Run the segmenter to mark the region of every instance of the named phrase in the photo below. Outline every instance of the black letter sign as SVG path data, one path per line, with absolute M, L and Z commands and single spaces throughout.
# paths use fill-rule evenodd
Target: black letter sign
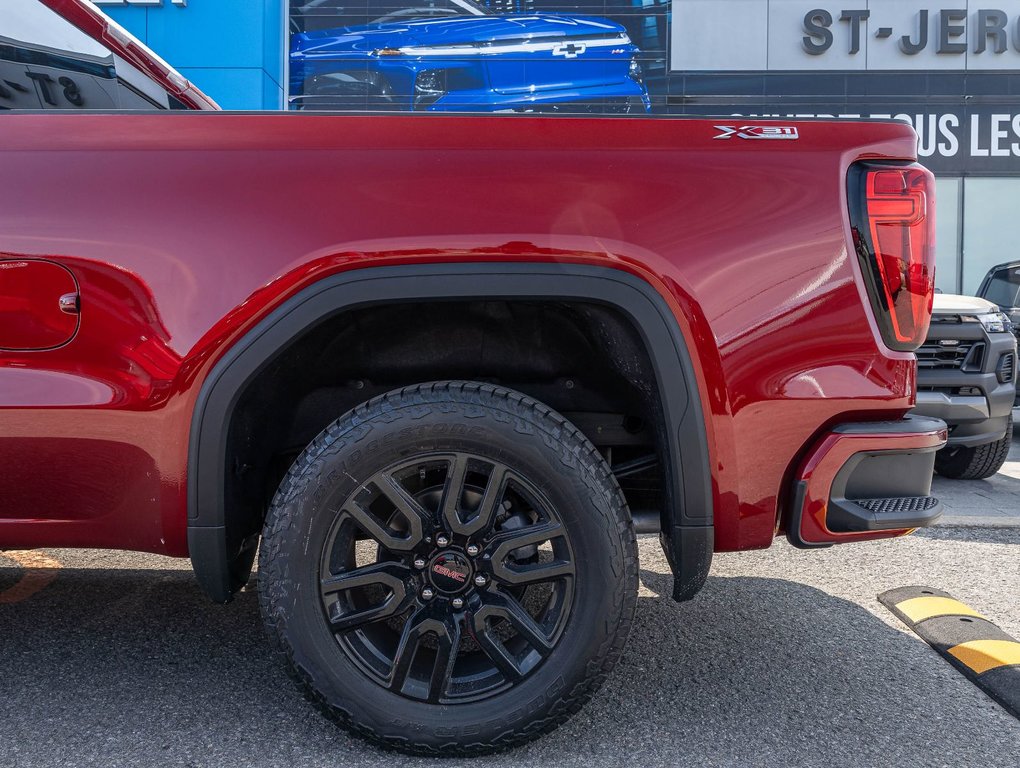
M 1005 27 L 1007 23 L 1007 16 L 1002 10 L 978 10 L 978 24 L 976 53 L 985 52 L 987 45 L 987 39 L 994 38 L 994 51 L 998 54 L 1005 53 L 1007 46 Z
M 958 37 L 966 32 L 965 27 L 951 22 L 965 21 L 967 17 L 967 9 L 941 9 L 940 13 L 939 38 L 936 53 L 967 53 L 967 42 L 950 42 L 950 38 Z
M 927 10 L 921 10 L 919 24 L 919 38 L 916 43 L 912 41 L 908 35 L 901 36 L 900 45 L 902 51 L 909 55 L 914 55 L 924 50 L 927 45 L 928 39 L 929 16 Z
M 829 28 L 833 21 L 832 15 L 824 9 L 815 9 L 808 12 L 804 19 L 804 29 L 807 34 L 803 39 L 803 46 L 806 52 L 812 55 L 820 55 L 827 51 L 833 43 L 833 36 Z
M 870 17 L 870 10 L 843 10 L 840 17 L 840 21 L 849 21 L 851 32 L 851 42 L 849 50 L 849 54 L 857 54 L 860 50 L 861 28 L 861 23 Z

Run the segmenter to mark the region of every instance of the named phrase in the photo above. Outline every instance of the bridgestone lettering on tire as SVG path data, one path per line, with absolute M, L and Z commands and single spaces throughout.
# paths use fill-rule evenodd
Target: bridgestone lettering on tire
M 307 697 L 340 725 L 380 745 L 416 754 L 470 755 L 494 752 L 532 739 L 562 724 L 594 694 L 620 656 L 634 612 L 637 581 L 636 546 L 627 506 L 609 468 L 592 444 L 559 414 L 520 393 L 476 383 L 440 382 L 397 390 L 363 404 L 328 427 L 300 455 L 279 488 L 267 518 L 260 552 L 259 589 L 263 616 L 274 644 Z

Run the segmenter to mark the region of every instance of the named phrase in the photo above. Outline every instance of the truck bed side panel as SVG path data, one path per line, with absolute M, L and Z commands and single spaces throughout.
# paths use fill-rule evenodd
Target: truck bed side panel
M 81 285 L 83 308 L 79 335 L 67 346 L 41 353 L 0 353 L 0 465 L 19 468 L 0 480 L 5 486 L 35 481 L 0 510 L 0 544 L 115 546 L 185 555 L 186 461 L 191 414 L 201 381 L 222 351 L 280 302 L 317 279 L 344 269 L 425 261 L 569 261 L 615 267 L 643 277 L 667 299 L 692 350 L 706 413 L 715 489 L 716 546 L 721 550 L 768 546 L 774 534 L 786 477 L 811 438 L 834 421 L 895 418 L 911 407 L 914 378 L 913 356 L 884 349 L 866 303 L 855 255 L 849 251 L 844 179 L 849 163 L 864 157 L 913 158 L 914 137 L 908 127 L 895 124 L 799 122 L 799 140 L 767 141 L 716 138 L 724 121 L 373 117 L 181 113 L 170 115 L 10 115 L 0 121 L 0 153 L 6 182 L 0 187 L 0 258 L 46 257 L 70 267 Z M 112 478 L 110 488 L 94 488 L 96 475 Z M 53 481 L 37 487 L 48 466 Z

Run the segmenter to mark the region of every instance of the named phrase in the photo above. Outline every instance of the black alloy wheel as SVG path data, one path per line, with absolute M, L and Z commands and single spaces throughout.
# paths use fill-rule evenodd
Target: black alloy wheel
M 411 699 L 443 704 L 476 701 L 523 681 L 551 653 L 571 612 L 575 569 L 568 539 L 553 507 L 528 480 L 505 465 L 469 452 L 422 454 L 378 472 L 344 502 L 323 547 L 320 569 L 322 600 L 325 617 L 345 653 L 373 682 Z
M 521 393 L 472 382 L 440 382 L 399 389 L 363 404 L 331 424 L 300 455 L 281 484 L 267 517 L 260 549 L 258 579 L 261 608 L 272 641 L 305 695 L 339 725 L 380 745 L 414 754 L 475 755 L 498 751 L 533 739 L 563 723 L 595 693 L 623 651 L 636 603 L 637 569 L 636 543 L 626 502 L 605 460 L 579 430 L 554 411 Z

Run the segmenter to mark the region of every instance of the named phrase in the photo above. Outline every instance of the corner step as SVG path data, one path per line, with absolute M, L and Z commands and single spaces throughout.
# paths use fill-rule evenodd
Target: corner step
M 940 500 L 931 496 L 919 496 L 847 500 L 849 499 L 830 499 L 826 519 L 828 528 L 835 532 L 852 532 L 881 531 L 918 528 L 929 526 L 938 520 L 943 514 L 943 506 Z

